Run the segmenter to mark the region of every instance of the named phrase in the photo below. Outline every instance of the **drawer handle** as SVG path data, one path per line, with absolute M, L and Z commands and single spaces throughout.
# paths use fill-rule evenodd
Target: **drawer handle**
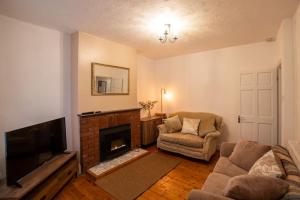
M 72 170 L 69 170 L 67 174 L 68 175 L 70 175 L 72 172 Z

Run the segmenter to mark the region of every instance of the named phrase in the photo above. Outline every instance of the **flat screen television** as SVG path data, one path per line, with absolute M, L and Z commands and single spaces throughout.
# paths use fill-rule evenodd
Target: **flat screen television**
M 15 185 L 20 186 L 18 180 L 58 154 L 63 153 L 66 149 L 66 135 L 65 118 L 60 118 L 54 120 L 31 126 L 8 132 L 5 134 L 6 142 L 6 173 L 7 185 Z

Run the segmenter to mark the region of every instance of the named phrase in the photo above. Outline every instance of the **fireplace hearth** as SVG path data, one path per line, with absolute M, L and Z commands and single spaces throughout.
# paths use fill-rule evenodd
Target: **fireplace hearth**
M 100 161 L 102 161 L 114 158 L 123 154 L 127 152 L 131 149 L 131 128 L 130 124 L 125 124 L 127 125 L 124 125 L 113 127 L 102 129 L 99 130 L 100 138 L 99 136 L 100 142 Z

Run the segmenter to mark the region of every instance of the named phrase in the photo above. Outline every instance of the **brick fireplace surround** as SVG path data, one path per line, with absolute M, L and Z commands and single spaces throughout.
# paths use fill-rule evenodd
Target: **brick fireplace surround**
M 101 134 L 100 129 L 108 128 L 126 124 L 131 124 L 131 149 L 140 148 L 140 108 L 133 108 L 135 109 L 118 110 L 114 111 L 110 111 L 89 115 L 79 115 L 80 121 L 80 135 L 81 163 L 83 171 L 85 171 L 90 168 L 94 166 L 100 162 L 100 143 L 99 134 Z

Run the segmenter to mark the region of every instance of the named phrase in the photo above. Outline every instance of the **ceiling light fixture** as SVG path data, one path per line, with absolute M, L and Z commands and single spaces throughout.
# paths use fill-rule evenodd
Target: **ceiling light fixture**
M 171 25 L 172 24 L 164 24 L 164 30 L 163 34 L 159 37 L 159 41 L 162 43 L 166 43 L 168 41 L 172 43 L 173 43 L 179 38 L 172 32 Z

